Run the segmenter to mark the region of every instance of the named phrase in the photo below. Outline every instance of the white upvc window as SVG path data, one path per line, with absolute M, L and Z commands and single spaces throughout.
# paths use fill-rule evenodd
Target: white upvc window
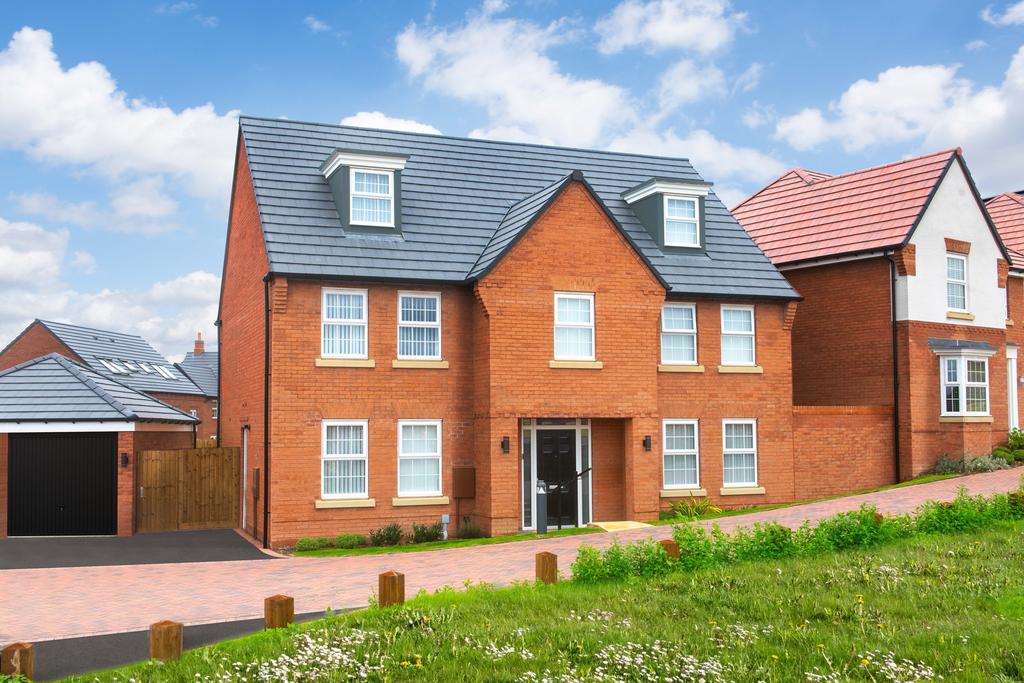
M 194 408 L 189 410 L 189 414 L 193 417 L 198 417 L 198 413 L 196 408 L 195 410 Z
M 946 416 L 989 416 L 989 404 L 988 359 L 984 357 L 956 356 L 940 356 L 940 376 L 942 391 L 941 415 Z
M 699 212 L 699 200 L 695 197 L 664 195 L 664 213 L 665 217 L 664 234 L 665 245 L 677 247 L 700 247 Z
M 218 419 L 219 411 L 219 402 L 216 398 L 211 401 L 211 419 L 216 420 Z
M 750 419 L 725 419 L 723 423 L 723 487 L 744 487 L 757 485 L 757 435 L 756 420 Z
M 694 419 L 672 419 L 663 421 L 663 480 L 665 489 L 699 488 L 699 448 L 698 421 Z
M 394 173 L 390 171 L 350 168 L 350 224 L 386 227 L 394 227 Z
M 441 359 L 441 293 L 399 292 L 398 299 L 398 359 Z
M 754 306 L 722 305 L 721 310 L 721 364 L 726 365 L 755 365 L 756 356 L 755 351 L 755 321 Z
M 946 259 L 947 308 L 952 311 L 963 312 L 968 311 L 968 284 L 967 257 L 963 255 L 948 253 Z
M 556 293 L 554 299 L 555 307 L 554 340 L 554 359 L 559 360 L 581 360 L 586 361 L 595 359 L 594 327 L 594 295 L 587 293 Z
M 441 478 L 442 446 L 442 420 L 400 420 L 398 424 L 398 461 L 398 496 L 440 496 L 442 492 Z
M 324 289 L 322 296 L 322 358 L 344 358 L 363 359 L 367 358 L 367 290 L 343 289 Z
M 682 364 L 693 365 L 697 363 L 697 343 L 696 308 L 694 304 L 673 304 L 664 304 L 661 321 L 661 363 L 666 364 Z
M 334 498 L 367 498 L 367 489 L 368 464 L 367 460 L 368 424 L 367 420 L 323 420 L 322 425 L 322 474 L 321 497 L 325 499 Z

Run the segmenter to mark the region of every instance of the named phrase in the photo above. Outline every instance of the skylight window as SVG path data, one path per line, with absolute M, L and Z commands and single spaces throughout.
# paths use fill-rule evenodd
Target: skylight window
M 176 379 L 175 375 L 170 371 L 170 369 L 164 366 L 155 365 L 153 366 L 160 375 L 168 379 Z
M 138 364 L 141 371 L 145 373 L 151 373 L 155 372 L 154 368 L 150 364 L 143 362 L 139 362 Z
M 115 374 L 124 375 L 130 374 L 128 370 L 116 360 L 110 359 L 98 359 L 109 371 Z
M 122 360 L 121 362 L 129 371 L 134 372 L 138 372 L 139 368 L 134 362 L 127 360 Z

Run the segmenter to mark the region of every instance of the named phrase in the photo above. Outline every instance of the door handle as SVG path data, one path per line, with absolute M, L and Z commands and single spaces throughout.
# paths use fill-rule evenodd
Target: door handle
M 139 491 L 139 497 L 140 499 L 144 498 L 144 486 L 141 486 L 140 484 Z

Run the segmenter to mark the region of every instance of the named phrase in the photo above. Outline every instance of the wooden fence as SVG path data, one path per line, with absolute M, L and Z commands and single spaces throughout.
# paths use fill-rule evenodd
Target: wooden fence
M 233 528 L 239 526 L 240 488 L 240 452 L 238 448 L 198 448 L 194 449 L 158 451 L 143 451 L 139 454 L 136 492 L 137 532 L 146 532 L 217 528 Z

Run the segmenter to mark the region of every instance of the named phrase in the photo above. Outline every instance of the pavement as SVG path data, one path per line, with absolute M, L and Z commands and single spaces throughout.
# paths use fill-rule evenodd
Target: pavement
M 262 560 L 271 558 L 234 529 L 204 530 L 140 534 L 129 537 L 24 537 L 0 539 L 0 570 L 19 569 L 155 564 L 193 562 L 217 562 L 233 560 Z
M 409 553 L 321 558 L 291 558 L 274 561 L 250 560 L 214 562 L 0 570 L 0 644 L 18 641 L 37 642 L 84 636 L 142 631 L 159 620 L 169 619 L 192 625 L 240 621 L 262 617 L 264 597 L 280 593 L 295 597 L 296 614 L 364 607 L 375 590 L 378 574 L 391 569 L 405 574 L 407 596 L 423 589 L 433 591 L 445 586 L 460 587 L 467 581 L 500 584 L 534 579 L 536 552 L 547 551 L 557 554 L 560 568 L 566 575 L 581 543 L 605 548 L 616 539 L 623 543 L 645 538 L 657 540 L 670 537 L 671 526 L 655 526 L 618 532 Z M 876 506 L 883 514 L 908 513 L 926 500 L 952 500 L 961 486 L 970 493 L 989 495 L 1018 488 L 1022 470 L 1012 469 L 702 522 L 707 527 L 717 522 L 724 531 L 770 521 L 794 527 L 868 504 Z

